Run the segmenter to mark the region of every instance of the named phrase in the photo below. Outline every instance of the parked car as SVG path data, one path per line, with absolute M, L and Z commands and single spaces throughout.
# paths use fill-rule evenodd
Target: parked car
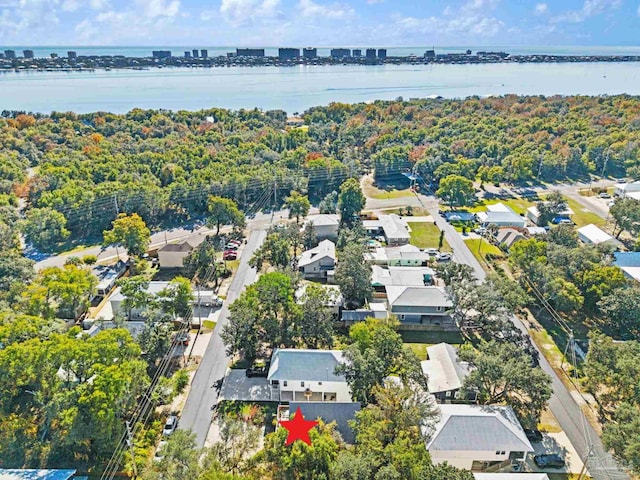
M 239 240 L 230 240 L 226 243 L 233 244 L 238 246 L 242 245 L 243 242 Z
M 225 246 L 225 250 L 237 250 L 239 246 L 234 243 L 227 243 Z
M 187 332 L 182 332 L 177 334 L 176 335 L 175 339 L 178 344 L 180 344 L 186 346 L 188 345 L 190 340 L 189 333 Z
M 530 441 L 535 442 L 541 442 L 543 438 L 543 436 L 541 432 L 537 429 L 524 429 L 525 434 Z
M 556 454 L 542 454 L 534 456 L 534 461 L 536 465 L 540 468 L 561 468 L 565 466 L 565 461 L 560 455 Z
M 262 366 L 260 367 L 252 367 L 246 370 L 246 376 L 250 378 L 257 377 L 262 377 L 266 378 L 268 373 L 268 369 L 267 366 Z
M 237 258 L 237 252 L 232 250 L 228 250 L 223 253 L 223 260 L 236 260 Z
M 488 230 L 484 227 L 479 227 L 472 230 L 476 233 L 480 235 L 484 235 L 487 231 Z
M 436 256 L 437 261 L 449 261 L 452 259 L 452 255 L 449 253 L 441 253 Z
M 603 199 L 607 199 L 611 198 L 611 196 L 610 194 L 606 192 L 603 192 L 599 194 L 599 197 Z
M 164 425 L 162 433 L 164 436 L 168 436 L 172 434 L 176 429 L 178 424 L 178 417 L 175 415 L 170 415 L 167 419 Z

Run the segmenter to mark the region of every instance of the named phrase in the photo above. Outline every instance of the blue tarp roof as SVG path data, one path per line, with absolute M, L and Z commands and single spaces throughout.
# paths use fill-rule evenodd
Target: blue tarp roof
M 0 480 L 67 480 L 74 476 L 77 470 L 69 469 L 0 469 Z
M 448 221 L 452 216 L 457 217 L 456 220 L 465 221 L 470 221 L 475 219 L 475 214 L 470 212 L 462 211 L 450 211 L 444 213 L 444 216 Z
M 614 252 L 615 260 L 614 264 L 619 267 L 640 267 L 640 252 Z

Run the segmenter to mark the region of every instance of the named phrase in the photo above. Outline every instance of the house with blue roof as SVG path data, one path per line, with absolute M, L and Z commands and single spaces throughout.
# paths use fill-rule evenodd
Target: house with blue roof
M 75 477 L 76 471 L 75 469 L 0 469 L 0 480 L 62 480 L 79 479 L 79 477 Z
M 638 282 L 640 282 L 640 252 L 614 252 L 615 261 L 612 263 L 619 267 L 624 272 L 625 276 Z

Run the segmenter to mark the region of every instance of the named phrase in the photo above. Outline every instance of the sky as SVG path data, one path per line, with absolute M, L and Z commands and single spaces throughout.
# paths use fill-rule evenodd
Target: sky
M 67 45 L 160 46 L 198 45 L 211 46 L 406 46 L 538 45 L 640 46 L 640 0 L 361 0 L 0 0 L 0 45 L 61 46 Z

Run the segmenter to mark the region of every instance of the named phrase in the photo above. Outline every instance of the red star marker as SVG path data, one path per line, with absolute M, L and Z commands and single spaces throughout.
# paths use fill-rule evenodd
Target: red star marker
M 289 431 L 285 445 L 289 445 L 295 441 L 300 440 L 304 442 L 308 445 L 311 445 L 309 434 L 310 429 L 319 424 L 317 421 L 313 421 L 305 420 L 300 408 L 298 407 L 292 421 L 280 421 L 280 425 Z

